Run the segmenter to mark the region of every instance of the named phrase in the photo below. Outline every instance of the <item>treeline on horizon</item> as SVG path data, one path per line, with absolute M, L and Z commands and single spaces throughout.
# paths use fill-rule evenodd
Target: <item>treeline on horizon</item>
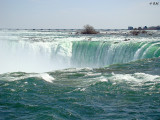
M 143 27 L 134 28 L 131 26 L 128 27 L 128 30 L 160 30 L 160 25 L 156 26 L 153 26 L 149 27 L 145 26 L 142 28 Z
M 75 34 L 101 34 L 98 29 L 94 29 L 94 27 L 88 24 L 86 25 L 84 25 L 83 29 L 6 29 L 9 30 L 34 30 L 32 31 L 37 30 L 41 30 L 39 31 L 46 30 L 48 31 L 52 30 L 50 31 L 54 30 L 58 31 L 65 30 L 75 30 Z M 159 25 L 157 26 L 153 26 L 149 27 L 145 26 L 142 28 L 143 27 L 134 28 L 131 26 L 128 27 L 128 30 L 132 30 L 128 32 L 130 33 L 124 33 L 128 35 L 132 35 L 136 36 L 140 34 L 151 35 L 153 34 L 146 30 L 160 30 L 160 26 Z M 108 29 L 109 30 L 119 30 L 117 29 Z M 103 29 L 103 30 L 107 30 L 107 29 Z M 72 34 L 72 33 L 73 32 L 69 33 Z M 106 34 L 108 34 L 107 31 Z M 122 29 L 125 30 L 127 29 Z M 115 34 L 114 32 L 113 34 Z
M 32 28 L 34 29 L 30 28 L 26 29 L 27 28 L 0 28 L 0 30 L 4 30 L 2 29 L 7 30 L 83 30 L 86 28 L 78 29 L 75 28 L 75 29 L 70 28 L 72 29 L 67 28 L 69 29 L 65 29 L 59 28 L 60 29 L 54 28 L 49 28 L 51 29 L 43 28 L 45 29 L 39 28 L 36 29 Z M 135 28 L 131 26 L 128 27 L 128 30 L 160 30 L 160 25 L 156 26 L 147 27 L 147 26 Z M 99 30 L 127 30 L 125 29 L 109 29 L 105 28 L 107 29 L 96 29 Z M 88 25 L 85 25 L 85 27 L 88 26 Z M 89 25 L 91 28 L 92 26 Z

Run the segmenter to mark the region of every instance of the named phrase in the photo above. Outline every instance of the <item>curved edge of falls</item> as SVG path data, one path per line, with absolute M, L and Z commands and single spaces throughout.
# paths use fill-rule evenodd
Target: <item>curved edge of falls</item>
M 133 61 L 140 59 L 152 58 L 160 56 L 160 43 L 159 41 L 155 42 L 123 42 L 115 43 L 111 42 L 91 41 L 78 41 L 70 42 L 72 41 L 62 42 L 38 42 L 18 41 L 14 41 L 0 40 L 0 54 L 1 58 L 0 62 L 1 66 L 2 69 L 1 69 L 0 73 L 9 72 L 15 72 L 19 71 L 26 72 L 46 72 L 54 70 L 69 68 L 81 68 L 86 67 L 97 68 L 102 67 L 113 64 L 121 63 L 125 63 Z

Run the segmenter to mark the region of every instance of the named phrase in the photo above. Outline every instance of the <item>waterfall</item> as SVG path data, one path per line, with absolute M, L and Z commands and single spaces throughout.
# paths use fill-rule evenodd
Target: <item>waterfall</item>
M 42 42 L 38 42 L 19 40 L 0 40 L 0 55 L 1 57 L 0 62 L 1 70 L 0 68 L 0 73 L 9 72 L 21 71 L 24 72 L 45 72 L 55 70 L 68 68 L 83 67 L 89 67 L 93 68 L 102 67 L 113 64 L 121 63 L 125 63 L 136 60 L 141 59 L 151 58 L 158 57 L 160 56 L 160 43 L 158 42 L 119 42 L 119 43 L 99 41 L 66 41 Z
M 84 41 L 81 41 L 77 42 L 73 42 L 72 52 L 72 56 L 71 60 L 73 65 L 79 67 L 101 67 L 112 64 L 122 63 L 126 63 L 131 61 L 146 58 L 160 57 L 160 52 L 158 52 L 160 47 L 160 43 L 158 42 L 142 42 L 144 43 L 138 42 L 137 43 L 131 42 L 124 42 L 113 44 L 115 43 L 109 42 L 91 41 L 92 42 Z M 156 57 L 155 55 L 156 53 Z

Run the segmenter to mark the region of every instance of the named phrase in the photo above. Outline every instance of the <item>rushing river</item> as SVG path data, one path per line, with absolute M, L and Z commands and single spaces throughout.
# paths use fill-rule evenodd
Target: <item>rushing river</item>
M 50 120 L 54 119 L 59 120 L 74 120 L 78 119 L 87 120 L 98 120 L 102 119 L 119 120 L 160 120 L 160 38 L 160 31 L 153 31 L 153 36 L 142 35 L 138 36 L 134 36 L 123 34 L 124 31 L 120 30 L 116 32 L 121 34 L 80 35 L 76 35 L 74 30 L 0 30 L 0 111 L 0 120 Z

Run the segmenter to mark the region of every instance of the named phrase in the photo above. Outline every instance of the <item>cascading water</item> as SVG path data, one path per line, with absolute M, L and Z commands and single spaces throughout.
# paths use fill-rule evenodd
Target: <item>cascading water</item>
M 124 42 L 118 43 L 106 42 L 102 42 L 96 41 L 98 42 L 91 42 L 81 41 L 79 42 L 75 42 L 73 43 L 72 52 L 72 64 L 73 64 L 78 67 L 103 67 L 107 65 L 115 64 L 120 63 L 126 63 L 135 60 L 147 58 L 159 57 L 160 56 L 160 52 L 158 52 L 160 47 L 160 43 L 158 42 L 136 42 Z
M 46 120 L 44 119 L 73 120 L 81 119 L 87 120 L 98 119 L 96 120 L 105 119 L 116 120 L 141 119 L 148 120 L 152 119 L 159 120 L 160 116 L 160 64 L 160 32 L 156 31 L 154 32 L 153 36 L 132 36 L 124 34 L 121 35 L 121 29 L 117 35 L 112 34 L 88 35 L 84 35 L 70 34 L 71 31 L 61 30 L 63 31 L 47 30 L 0 30 L 0 120 L 10 120 L 14 119 L 19 120 Z M 130 41 L 124 41 L 126 37 Z
M 0 52 L 1 58 L 3 58 L 0 63 L 2 68 L 0 72 L 12 72 L 16 71 L 35 72 L 43 72 L 60 69 L 76 67 L 86 67 L 97 68 L 102 67 L 113 64 L 122 63 L 126 63 L 135 60 L 147 58 L 159 57 L 160 55 L 160 43 L 158 42 L 124 42 L 126 41 L 120 42 L 116 42 L 92 41 L 69 41 L 63 42 L 59 41 L 53 42 L 37 42 L 31 41 L 11 40 L 0 40 Z
M 15 72 L 19 71 L 26 72 L 44 72 L 53 70 L 62 69 L 70 67 L 70 60 L 72 43 L 71 42 L 63 43 L 55 43 L 57 42 L 51 43 L 36 42 L 16 41 L 10 41 L 0 40 L 0 54 L 1 58 L 0 62 L 1 68 L 0 72 L 4 73 L 5 72 Z

